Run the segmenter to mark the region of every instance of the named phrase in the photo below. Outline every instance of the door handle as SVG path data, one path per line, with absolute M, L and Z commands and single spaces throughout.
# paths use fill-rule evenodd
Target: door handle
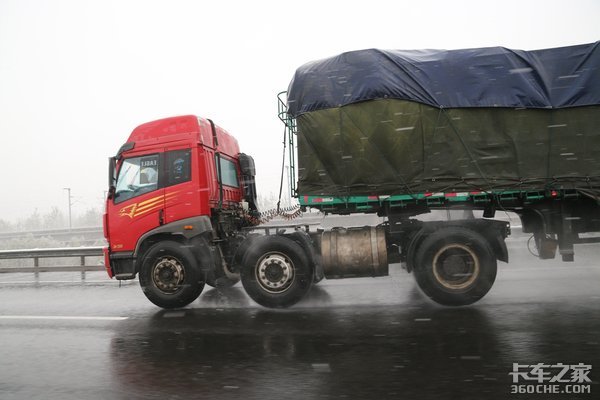
M 160 209 L 158 214 L 159 224 L 160 225 L 164 225 L 164 209 Z

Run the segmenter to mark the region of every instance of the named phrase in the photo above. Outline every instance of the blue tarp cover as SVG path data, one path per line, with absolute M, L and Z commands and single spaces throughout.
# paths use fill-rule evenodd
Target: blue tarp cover
M 342 106 L 368 100 L 389 98 L 413 101 L 440 108 L 501 107 L 524 108 L 562 108 L 579 106 L 600 105 L 600 41 L 595 43 L 532 51 L 513 50 L 501 47 L 495 47 L 459 50 L 389 50 L 369 49 L 344 53 L 334 57 L 308 63 L 298 68 L 288 90 L 288 112 L 294 117 L 312 111 Z

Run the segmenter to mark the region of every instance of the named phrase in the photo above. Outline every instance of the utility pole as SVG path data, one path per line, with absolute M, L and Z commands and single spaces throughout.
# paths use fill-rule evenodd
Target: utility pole
M 71 188 L 63 188 L 63 190 L 67 190 L 68 194 L 68 208 L 69 226 L 70 231 L 72 228 L 72 215 L 71 211 L 72 207 Z

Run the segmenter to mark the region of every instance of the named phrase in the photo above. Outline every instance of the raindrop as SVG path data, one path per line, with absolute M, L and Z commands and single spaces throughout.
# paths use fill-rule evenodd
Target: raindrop
M 532 71 L 532 68 L 526 67 L 524 68 L 520 68 L 510 69 L 509 72 L 511 74 L 517 74 L 528 73 Z
M 573 75 L 569 75 L 561 76 L 558 77 L 559 81 L 561 79 L 571 79 L 579 77 L 578 73 Z

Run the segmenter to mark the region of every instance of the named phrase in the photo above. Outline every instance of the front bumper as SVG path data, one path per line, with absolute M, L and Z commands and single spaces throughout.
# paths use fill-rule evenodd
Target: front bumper
M 110 278 L 113 278 L 114 274 L 110 263 L 110 253 L 108 247 L 104 247 L 103 250 L 104 259 L 104 263 L 107 273 Z
M 134 279 L 136 274 L 135 264 L 136 258 L 133 252 L 123 252 L 111 253 L 108 248 L 104 248 L 105 265 L 108 274 L 110 278 L 115 278 L 118 280 Z

